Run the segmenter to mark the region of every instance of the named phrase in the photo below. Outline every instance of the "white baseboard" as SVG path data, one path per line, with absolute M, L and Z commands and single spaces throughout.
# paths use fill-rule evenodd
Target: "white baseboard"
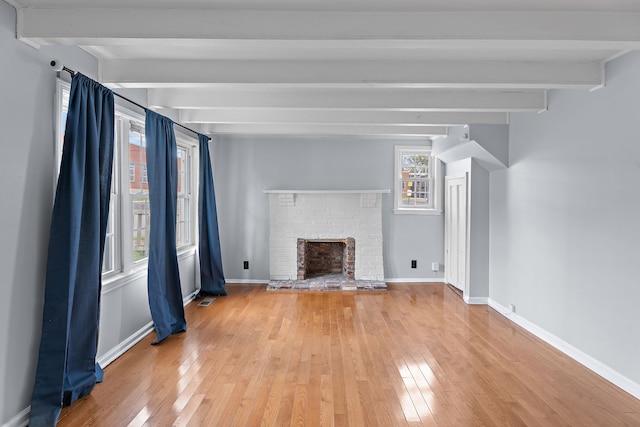
M 443 278 L 385 278 L 383 282 L 390 283 L 405 283 L 409 284 L 416 283 L 445 283 Z
M 487 305 L 489 300 L 489 298 L 485 297 L 470 297 L 466 295 L 463 295 L 463 299 L 467 304 L 472 305 Z
M 563 340 L 508 309 L 492 299 L 488 299 L 488 305 L 495 310 L 507 318 L 560 351 L 636 398 L 640 400 L 640 384 L 633 381 L 596 359 L 580 350 Z
M 269 283 L 269 279 L 261 280 L 241 279 L 225 279 L 226 284 L 248 284 L 265 285 Z
M 29 421 L 30 406 L 29 406 L 14 417 L 1 427 L 24 427 L 28 425 Z
M 132 347 L 143 339 L 154 330 L 153 322 L 151 321 L 122 342 L 99 358 L 97 358 L 97 362 L 104 368 L 123 354 Z M 183 298 L 183 305 L 186 305 L 193 301 L 197 291 L 194 291 Z
M 191 302 L 195 299 L 195 297 L 199 291 L 199 289 L 196 289 L 196 290 L 184 297 L 183 298 L 183 305 L 185 306 Z
M 154 330 L 153 322 L 150 322 L 144 326 L 129 337 L 97 359 L 97 361 L 100 365 L 103 368 L 107 366 L 144 338 Z
M 409 284 L 418 283 L 445 283 L 443 278 L 385 278 L 383 282 L 390 283 L 405 283 Z M 270 283 L 268 279 L 262 280 L 240 279 L 226 279 L 226 284 L 256 284 L 261 285 Z

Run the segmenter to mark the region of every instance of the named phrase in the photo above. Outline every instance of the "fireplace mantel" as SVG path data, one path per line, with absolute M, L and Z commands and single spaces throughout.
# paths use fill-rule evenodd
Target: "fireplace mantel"
M 360 201 L 361 207 L 375 207 L 376 200 L 378 194 L 390 193 L 390 189 L 355 189 L 353 190 L 264 190 L 264 193 L 278 195 L 280 206 L 285 207 L 295 205 L 295 199 L 294 195 L 298 194 L 311 195 L 324 195 L 333 194 L 337 195 L 342 194 L 360 194 Z

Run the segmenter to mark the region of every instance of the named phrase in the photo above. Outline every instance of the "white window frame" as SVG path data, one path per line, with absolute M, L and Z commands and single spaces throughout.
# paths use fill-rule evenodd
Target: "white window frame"
M 115 107 L 115 131 L 112 191 L 110 203 L 110 218 L 113 222 L 113 240 L 111 256 L 113 257 L 114 265 L 112 270 L 102 274 L 104 284 L 118 281 L 120 277 L 142 274 L 148 265 L 148 257 L 133 262 L 133 228 L 131 211 L 132 207 L 132 199 L 129 192 L 130 179 L 129 168 L 130 163 L 128 146 L 129 140 L 129 131 L 131 122 L 136 122 L 144 129 L 145 116 L 137 112 L 130 110 L 116 102 Z M 189 200 L 189 213 L 188 240 L 177 247 L 179 255 L 193 251 L 197 243 L 196 237 L 197 223 L 197 181 L 198 159 L 197 140 L 176 131 L 176 141 L 178 146 L 186 150 L 188 154 L 187 193 L 182 197 Z M 66 108 L 64 92 L 70 93 L 70 83 L 58 79 L 56 87 L 54 131 L 56 135 L 54 145 L 54 158 L 56 166 L 54 170 L 54 192 L 57 181 L 62 154 L 64 127 L 62 120 L 62 111 Z M 142 179 L 142 168 L 140 174 Z
M 186 150 L 187 156 L 187 171 L 184 176 L 188 180 L 185 184 L 186 190 L 184 194 L 177 193 L 177 207 L 180 203 L 181 199 L 187 201 L 188 205 L 188 228 L 186 234 L 188 239 L 181 243 L 176 242 L 178 251 L 195 246 L 196 242 L 195 232 L 197 228 L 196 222 L 197 220 L 197 195 L 193 193 L 197 185 L 198 158 L 197 156 L 198 150 L 196 149 L 198 141 L 181 133 L 176 132 L 176 139 L 177 147 Z M 176 238 L 178 233 L 176 228 Z M 176 227 L 180 225 L 176 223 Z
M 111 227 L 111 232 L 107 231 L 105 247 L 105 256 L 108 250 L 112 261 L 111 269 L 102 272 L 102 278 L 108 278 L 117 275 L 122 271 L 122 258 L 120 249 L 122 240 L 122 234 L 120 216 L 120 197 L 119 193 L 120 183 L 120 165 L 117 160 L 118 159 L 119 149 L 114 140 L 114 152 L 111 191 L 108 223 L 108 227 Z M 62 123 L 63 112 L 68 106 L 71 84 L 60 79 L 57 79 L 55 101 L 55 110 L 54 130 L 55 134 L 54 143 L 54 193 L 56 189 L 62 157 L 63 146 L 64 144 L 63 138 L 66 124 Z M 108 239 L 112 239 L 109 245 Z
M 102 276 L 105 278 L 113 276 L 120 273 L 122 269 L 122 258 L 120 248 L 122 240 L 120 201 L 121 173 L 121 165 L 115 160 L 118 158 L 120 150 L 114 140 L 113 164 L 111 188 L 109 212 L 107 232 L 106 239 L 108 239 L 110 233 L 112 237 L 112 243 L 111 247 L 105 246 L 105 252 L 110 249 L 110 255 L 114 263 L 109 271 L 103 271 Z M 109 224 L 113 228 L 109 234 Z
M 124 272 L 138 268 L 142 268 L 146 266 L 148 262 L 148 256 L 134 261 L 133 240 L 133 198 L 130 192 L 131 181 L 126 180 L 126 184 L 127 188 L 122 190 L 123 196 L 123 208 L 121 212 L 123 223 L 122 247 L 124 260 L 123 264 L 125 267 Z M 142 115 L 116 105 L 116 120 L 120 126 L 118 130 L 120 139 L 118 145 L 122 146 L 120 160 L 121 164 L 130 164 L 131 160 L 129 156 L 129 136 L 132 126 L 141 128 L 140 134 L 144 137 L 145 117 Z M 143 180 L 146 164 L 136 163 L 140 165 L 139 175 L 141 183 L 148 183 Z M 147 236 L 150 231 L 150 221 L 147 227 Z
M 401 214 L 438 215 L 442 214 L 442 168 L 440 160 L 433 156 L 431 147 L 427 146 L 395 146 L 394 161 L 394 214 Z M 430 157 L 430 162 L 429 175 L 427 179 L 429 183 L 429 196 L 430 204 L 422 206 L 411 206 L 403 205 L 402 198 L 402 157 L 406 154 L 426 155 Z
M 63 138 L 65 130 L 65 124 L 62 122 L 63 110 L 68 107 L 68 99 L 70 92 L 70 83 L 69 83 L 57 78 L 54 112 L 55 112 L 54 129 L 55 138 L 54 141 L 54 191 L 57 183 L 62 156 Z

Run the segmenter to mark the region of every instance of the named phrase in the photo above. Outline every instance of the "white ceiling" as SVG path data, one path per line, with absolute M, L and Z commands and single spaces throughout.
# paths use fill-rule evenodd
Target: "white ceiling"
M 180 110 L 180 120 L 211 134 L 273 134 L 292 135 L 409 136 L 425 139 L 446 133 L 449 124 L 507 124 L 509 112 L 546 110 L 546 90 L 556 88 L 594 90 L 604 84 L 604 63 L 628 51 L 640 48 L 640 0 L 188 0 L 179 2 L 163 0 L 10 0 L 18 11 L 17 37 L 32 46 L 57 44 L 81 46 L 100 60 L 100 80 L 109 87 L 148 88 L 148 104 L 154 108 L 174 108 Z
M 350 11 L 504 11 L 640 11 L 640 5 L 637 0 L 179 0 L 113 0 L 22 0 L 14 2 L 25 7 L 79 7 L 102 8 L 172 8 L 242 10 L 294 10 L 317 11 L 329 10 Z

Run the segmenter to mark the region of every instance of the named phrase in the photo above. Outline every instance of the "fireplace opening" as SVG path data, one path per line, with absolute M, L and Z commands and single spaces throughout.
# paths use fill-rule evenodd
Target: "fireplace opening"
M 306 270 L 305 278 L 313 278 L 331 274 L 343 274 L 344 257 L 345 243 L 341 242 L 306 242 Z
M 351 238 L 343 239 L 298 239 L 298 279 L 301 280 L 325 276 L 338 275 L 345 277 L 347 279 L 354 279 L 355 265 L 355 239 Z

